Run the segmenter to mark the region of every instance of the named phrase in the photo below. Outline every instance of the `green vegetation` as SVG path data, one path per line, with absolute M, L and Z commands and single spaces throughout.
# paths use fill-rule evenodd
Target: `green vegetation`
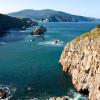
M 100 24 L 96 26 L 96 28 L 100 28 Z
M 49 19 L 47 21 L 51 22 L 72 22 L 87 21 L 94 21 L 99 19 L 96 19 L 82 16 L 72 15 L 64 12 L 52 10 L 50 9 L 38 10 L 27 9 L 23 10 L 16 12 L 7 14 L 14 17 L 29 18 L 40 21 L 45 21 L 47 20 L 45 19 Z
M 28 18 L 18 18 L 12 17 L 2 14 L 0 14 L 0 34 L 2 34 L 8 30 L 13 28 L 16 29 L 24 29 L 31 26 L 33 23 L 33 21 Z M 34 22 L 34 25 L 38 23 Z
M 82 40 L 85 40 L 87 38 L 91 38 L 89 37 L 94 38 L 100 38 L 100 31 L 99 26 L 97 27 L 93 30 L 90 32 L 84 33 L 84 34 L 77 37 L 76 40 L 78 42 Z

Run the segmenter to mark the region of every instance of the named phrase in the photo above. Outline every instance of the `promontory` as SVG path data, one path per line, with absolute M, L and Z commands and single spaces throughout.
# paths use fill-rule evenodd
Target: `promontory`
M 89 32 L 83 34 L 67 44 L 64 49 L 61 55 L 61 57 L 59 61 L 61 64 L 63 68 L 63 72 L 64 71 L 70 75 L 72 76 L 72 82 L 75 87 L 77 90 L 78 91 L 84 94 L 87 94 L 89 100 L 100 100 L 100 24 L 99 26 Z

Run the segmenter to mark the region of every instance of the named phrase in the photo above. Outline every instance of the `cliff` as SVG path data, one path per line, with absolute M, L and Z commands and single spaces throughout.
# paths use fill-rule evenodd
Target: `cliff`
M 100 100 L 100 27 L 98 27 L 89 32 L 88 32 L 84 34 L 83 35 L 78 37 L 74 40 L 69 43 L 65 46 L 64 51 L 63 51 L 59 62 L 60 62 L 63 68 L 63 72 L 64 71 L 72 76 L 72 81 L 74 85 L 77 90 L 78 91 L 82 93 L 90 95 L 89 96 L 89 100 Z
M 13 17 L 7 16 L 9 15 L 0 14 L 0 34 L 4 34 L 2 33 L 5 32 L 10 29 L 13 28 L 19 29 L 23 29 L 27 27 L 31 26 L 32 23 L 34 23 L 34 25 L 38 24 L 36 22 L 31 22 L 33 21 L 28 18 L 23 18 L 21 19 Z

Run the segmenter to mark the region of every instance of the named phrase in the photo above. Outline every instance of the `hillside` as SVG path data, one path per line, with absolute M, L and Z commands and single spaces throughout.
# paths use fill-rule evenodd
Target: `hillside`
M 72 22 L 87 21 L 93 21 L 97 19 L 87 17 L 72 15 L 64 12 L 52 10 L 51 9 L 39 10 L 25 9 L 26 10 L 22 10 L 17 12 L 9 13 L 8 15 L 15 17 L 22 17 L 29 18 L 41 21 L 56 22 Z
M 18 29 L 22 29 L 26 27 L 28 27 L 33 23 L 32 20 L 31 20 L 28 18 L 26 18 L 20 19 L 8 16 L 9 15 L 0 14 L 0 33 L 1 35 L 4 31 L 5 32 L 10 29 L 14 28 Z M 35 21 L 34 24 L 37 24 Z
M 60 62 L 62 66 L 64 71 L 72 76 L 72 81 L 74 85 L 77 90 L 78 91 L 84 94 L 90 95 L 89 96 L 89 100 L 100 100 L 100 26 L 98 26 L 98 27 L 94 29 L 90 32 L 88 32 L 78 37 L 77 38 L 66 45 L 60 59 Z

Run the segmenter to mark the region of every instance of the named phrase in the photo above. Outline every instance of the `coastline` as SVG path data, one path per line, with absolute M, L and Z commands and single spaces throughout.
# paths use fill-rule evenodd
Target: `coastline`
M 77 38 L 70 42 L 66 45 L 62 54 L 59 62 L 60 62 L 63 68 L 63 72 L 64 71 L 72 76 L 72 81 L 76 89 L 81 93 L 89 95 L 89 100 L 99 100 L 100 98 L 100 93 L 99 89 L 100 83 L 99 74 L 97 73 L 100 73 L 100 68 L 99 64 L 100 62 L 99 58 L 100 50 L 99 52 L 100 42 L 100 28 L 96 27 L 98 28 L 93 29 L 93 30 L 82 35 L 77 37 Z

